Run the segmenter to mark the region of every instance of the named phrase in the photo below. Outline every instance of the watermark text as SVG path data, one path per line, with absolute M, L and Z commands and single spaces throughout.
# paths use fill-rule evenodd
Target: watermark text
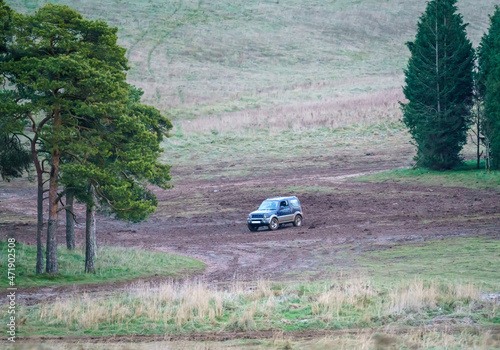
M 16 267 L 16 242 L 14 238 L 8 238 L 7 253 L 7 276 L 9 288 L 8 286 L 7 290 L 8 306 L 7 335 L 7 339 L 11 342 L 15 342 L 16 336 L 16 292 L 17 290 L 15 281 L 16 275 L 15 271 Z

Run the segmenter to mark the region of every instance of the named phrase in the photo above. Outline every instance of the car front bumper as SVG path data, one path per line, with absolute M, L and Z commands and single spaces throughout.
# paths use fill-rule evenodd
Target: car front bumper
M 271 218 L 251 218 L 253 219 L 248 218 L 247 220 L 247 224 L 252 225 L 257 225 L 261 226 L 265 225 L 269 225 Z

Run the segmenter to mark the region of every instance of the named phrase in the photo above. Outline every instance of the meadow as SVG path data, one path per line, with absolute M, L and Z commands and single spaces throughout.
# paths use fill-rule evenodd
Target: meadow
M 157 252 L 149 252 L 144 250 L 105 246 L 97 248 L 96 274 L 88 274 L 84 273 L 85 250 L 82 245 L 73 250 L 69 250 L 65 247 L 59 245 L 58 252 L 60 271 L 57 275 L 35 274 L 36 254 L 36 247 L 16 242 L 16 284 L 22 288 L 74 284 L 110 283 L 154 276 L 171 277 L 180 277 L 199 273 L 204 270 L 205 265 L 197 260 L 182 256 Z M 7 269 L 7 243 L 0 240 L 0 268 Z M 0 283 L 0 288 L 7 288 L 9 280 L 3 279 Z
M 202 282 L 136 282 L 124 291 L 105 298 L 85 294 L 67 297 L 21 309 L 20 316 L 25 324 L 21 330 L 24 335 L 79 336 L 85 335 L 100 336 L 135 334 L 174 334 L 274 330 L 287 332 L 390 327 L 395 328 L 446 325 L 492 327 L 500 323 L 498 312 L 498 291 L 500 287 L 496 267 L 500 261 L 498 254 L 499 244 L 497 240 L 485 238 L 463 238 L 391 247 L 378 246 L 375 250 L 362 253 L 354 258 L 353 267 L 336 272 L 331 279 L 312 282 L 284 282 L 264 280 L 253 282 L 234 282 L 211 287 Z M 477 253 L 473 255 L 463 253 L 473 250 Z
M 21 349 L 121 349 L 237 349 L 388 349 L 488 349 L 500 347 L 498 303 L 500 261 L 496 205 L 500 172 L 486 172 L 473 167 L 474 145 L 469 143 L 462 154 L 468 162 L 456 171 L 439 173 L 411 168 L 414 151 L 409 134 L 400 120 L 404 70 L 410 53 L 404 43 L 414 38 L 416 23 L 425 6 L 424 0 L 257 0 L 253 1 L 155 0 L 53 0 L 58 4 L 69 5 L 90 19 L 101 19 L 118 28 L 119 43 L 126 48 L 130 67 L 127 81 L 144 90 L 144 102 L 158 107 L 175 125 L 164 145 L 163 161 L 172 165 L 174 189 L 159 193 L 159 208 L 150 220 L 133 229 L 103 216 L 99 230 L 114 233 L 107 242 L 129 248 L 99 247 L 96 275 L 83 275 L 83 248 L 71 252 L 60 248 L 61 274 L 53 278 L 33 275 L 34 247 L 19 244 L 19 283 L 26 287 L 68 285 L 124 282 L 116 291 L 77 292 L 31 305 L 19 306 Z M 307 207 L 307 226 L 254 234 L 246 232 L 245 217 L 261 200 L 277 193 L 298 193 Z M 30 208 L 33 184 L 24 179 L 0 184 L 1 229 L 6 226 L 32 245 L 33 237 L 26 233 L 34 224 L 34 208 Z M 497 2 L 493 0 L 459 0 L 458 7 L 464 16 L 471 41 L 477 46 Z M 17 11 L 31 13 L 48 2 L 44 0 L 5 1 Z M 433 210 L 439 202 L 446 211 Z M 480 203 L 490 203 L 492 210 L 483 208 Z M 201 278 L 186 278 L 205 271 Z M 174 250 L 183 256 L 163 252 Z
M 378 119 L 381 112 L 372 113 L 365 107 L 391 105 L 386 114 L 394 113 L 392 106 L 401 98 L 402 71 L 410 54 L 404 43 L 414 37 L 418 17 L 425 7 L 425 2 L 420 0 L 309 1 L 293 0 L 282 2 L 269 0 L 208 2 L 201 0 L 162 1 L 156 0 L 124 0 L 102 1 L 56 0 L 52 3 L 71 6 L 88 18 L 105 20 L 109 25 L 118 27 L 119 44 L 126 47 L 130 68 L 127 80 L 145 91 L 145 102 L 154 105 L 172 118 L 183 131 L 205 131 L 227 129 L 228 122 L 243 126 L 267 128 L 266 120 L 272 118 L 271 125 L 280 128 L 329 127 L 336 124 L 337 114 L 354 113 L 353 123 L 364 117 Z M 467 33 L 476 46 L 488 25 L 488 15 L 493 12 L 494 0 L 461 0 L 457 4 L 466 22 L 470 22 Z M 17 11 L 30 13 L 47 2 L 43 0 L 6 1 Z M 183 120 L 200 120 L 192 126 Z

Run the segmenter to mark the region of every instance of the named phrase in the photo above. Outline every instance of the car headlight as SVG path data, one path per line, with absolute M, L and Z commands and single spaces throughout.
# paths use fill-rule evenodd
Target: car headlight
M 248 219 L 251 219 L 252 217 L 250 213 L 248 216 Z
M 269 214 L 264 214 L 264 218 L 269 218 Z

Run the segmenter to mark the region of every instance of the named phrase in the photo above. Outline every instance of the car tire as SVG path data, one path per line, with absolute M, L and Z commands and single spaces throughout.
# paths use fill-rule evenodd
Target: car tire
M 293 225 L 296 227 L 300 227 L 302 224 L 302 216 L 300 215 L 296 215 L 295 220 L 294 218 Z
M 276 218 L 272 218 L 269 225 L 269 229 L 272 231 L 274 231 L 278 229 L 279 227 L 279 222 L 277 218 L 275 217 Z
M 257 232 L 258 230 L 258 226 L 250 224 L 248 224 L 248 227 L 251 232 Z

